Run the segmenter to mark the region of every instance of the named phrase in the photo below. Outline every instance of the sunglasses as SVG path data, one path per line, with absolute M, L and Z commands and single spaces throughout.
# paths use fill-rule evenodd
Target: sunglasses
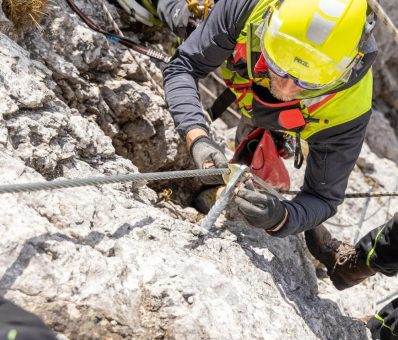
M 351 63 L 341 77 L 337 80 L 333 82 L 325 84 L 316 84 L 304 81 L 293 76 L 283 70 L 275 63 L 271 59 L 263 49 L 263 54 L 268 67 L 273 73 L 280 77 L 285 79 L 289 78 L 289 79 L 293 80 L 294 84 L 299 87 L 308 90 L 319 90 L 324 89 L 328 87 L 334 87 L 334 86 L 342 83 L 347 82 L 355 66 L 359 63 L 363 56 L 363 54 L 358 55 Z

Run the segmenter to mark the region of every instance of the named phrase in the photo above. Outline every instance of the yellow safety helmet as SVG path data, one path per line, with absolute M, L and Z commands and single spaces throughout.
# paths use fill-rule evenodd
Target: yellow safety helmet
M 264 16 L 264 21 L 261 27 L 261 39 L 262 51 L 270 69 L 279 76 L 293 78 L 298 86 L 308 90 L 315 90 L 325 92 L 347 81 L 353 69 L 362 58 L 361 46 L 370 34 L 365 34 L 367 26 L 367 0 L 279 0 L 270 6 Z

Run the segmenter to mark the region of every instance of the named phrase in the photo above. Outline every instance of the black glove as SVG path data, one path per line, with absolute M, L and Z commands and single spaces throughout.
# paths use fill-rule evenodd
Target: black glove
M 274 195 L 267 193 L 262 194 L 242 187 L 237 193 L 235 200 L 239 211 L 251 226 L 266 229 L 264 230 L 272 229 L 279 225 L 282 222 L 286 215 L 286 209 L 279 199 Z
M 209 137 L 205 136 L 200 136 L 195 139 L 192 143 L 190 149 L 190 153 L 197 167 L 201 169 L 214 168 L 224 168 L 228 167 L 228 162 L 225 156 L 218 145 L 212 141 Z M 205 184 L 211 185 L 224 184 L 222 176 L 210 176 L 208 177 L 201 177 L 201 181 Z

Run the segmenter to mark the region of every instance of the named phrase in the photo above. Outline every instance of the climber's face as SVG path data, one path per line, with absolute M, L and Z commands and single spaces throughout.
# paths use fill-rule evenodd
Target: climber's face
M 279 76 L 270 70 L 269 72 L 270 76 L 270 90 L 273 96 L 278 99 L 282 101 L 289 101 L 293 100 L 297 96 L 299 95 L 305 90 L 294 83 L 293 79 L 289 78 L 283 78 Z

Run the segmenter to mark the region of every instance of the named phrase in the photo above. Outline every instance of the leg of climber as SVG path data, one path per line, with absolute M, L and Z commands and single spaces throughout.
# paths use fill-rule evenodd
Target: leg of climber
M 376 314 L 368 321 L 367 326 L 370 330 L 372 334 L 372 339 L 389 340 L 398 340 L 398 298 L 396 298 L 387 305 L 380 311 Z
M 305 232 L 305 237 L 308 248 L 312 255 L 327 267 L 328 273 L 333 283 L 337 289 L 342 290 L 353 286 L 378 272 L 388 276 L 395 276 L 398 272 L 398 213 L 396 213 L 392 219 L 383 225 L 374 229 L 367 234 L 354 246 L 342 242 L 332 237 L 331 235 L 323 225 L 311 230 Z M 370 319 L 367 325 L 371 332 L 373 339 L 386 340 L 398 340 L 398 297 L 387 305 Z
M 376 271 L 366 265 L 366 253 L 349 244 L 340 241 L 332 237 L 328 230 L 322 225 L 321 225 L 313 229 L 305 232 L 305 237 L 308 249 L 313 256 L 323 264 L 326 266 L 328 275 L 336 288 L 340 290 L 346 289 L 359 283 L 368 277 L 375 274 Z
M 373 230 L 366 235 L 354 246 L 345 243 L 333 238 L 324 226 L 319 226 L 312 230 L 306 231 L 305 236 L 308 248 L 312 255 L 327 267 L 328 273 L 333 283 L 337 289 L 342 290 L 355 285 L 378 272 L 388 276 L 397 275 L 398 269 L 398 212 L 392 219 L 383 225 Z
M 376 271 L 388 276 L 395 276 L 398 272 L 398 213 L 396 213 L 392 219 L 383 225 L 373 230 L 366 235 L 357 243 L 356 248 L 360 251 L 367 254 L 366 261 L 367 266 L 372 268 Z

